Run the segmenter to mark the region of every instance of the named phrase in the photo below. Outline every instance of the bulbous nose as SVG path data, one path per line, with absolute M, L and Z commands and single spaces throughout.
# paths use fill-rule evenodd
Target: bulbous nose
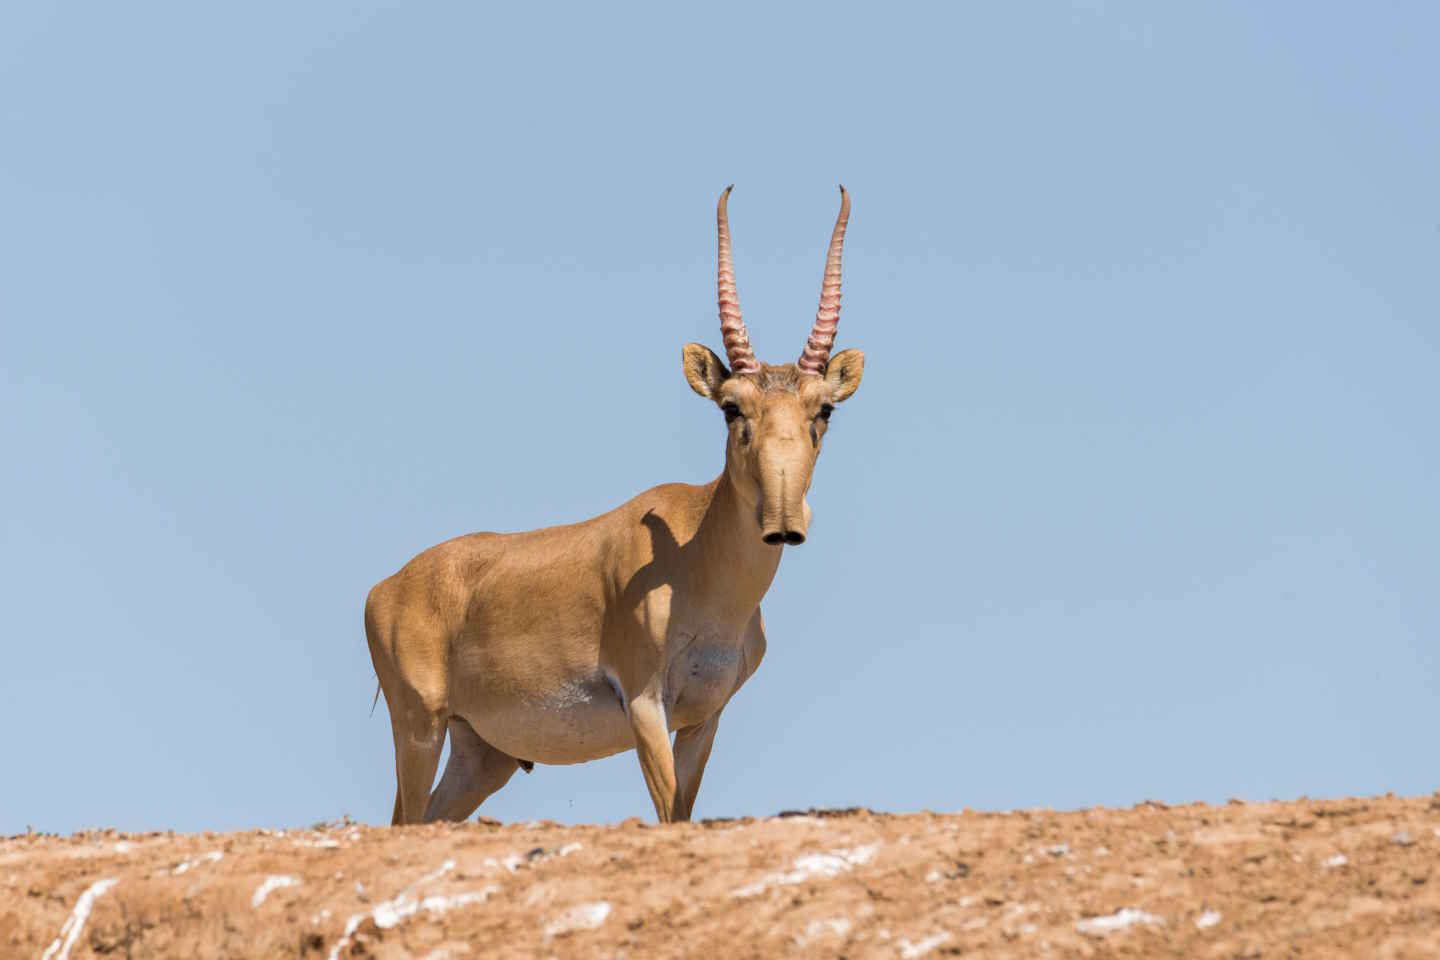
M 785 413 L 783 409 L 773 416 L 773 422 L 758 451 L 758 476 L 761 488 L 761 502 L 758 518 L 762 540 L 769 545 L 799 545 L 805 541 L 811 514 L 805 496 L 813 463 L 813 454 L 795 423 L 778 414 Z

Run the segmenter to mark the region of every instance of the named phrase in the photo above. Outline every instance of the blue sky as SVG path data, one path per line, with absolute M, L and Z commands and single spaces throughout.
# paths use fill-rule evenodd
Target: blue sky
M 812 493 L 811 541 L 787 554 L 764 608 L 771 645 L 763 668 L 726 711 L 696 814 L 761 814 L 810 805 L 949 810 L 1430 791 L 1440 786 L 1433 736 L 1440 723 L 1440 377 L 1438 11 L 1432 4 L 1051 4 L 651 7 L 346 4 L 7 3 L 0 15 L 0 595 L 6 626 L 0 684 L 0 833 L 102 826 L 198 830 L 389 817 L 394 771 L 385 709 L 368 714 L 374 684 L 360 618 L 366 590 L 425 546 L 465 531 L 522 529 L 596 515 L 659 481 L 708 481 L 722 465 L 723 420 L 683 382 L 680 345 L 718 342 L 712 204 L 729 182 L 740 295 L 759 355 L 777 363 L 797 356 L 813 315 L 838 181 L 854 194 L 839 345 L 867 350 L 865 384 L 836 415 Z M 590 822 L 653 814 L 632 753 L 516 778 L 482 813 Z

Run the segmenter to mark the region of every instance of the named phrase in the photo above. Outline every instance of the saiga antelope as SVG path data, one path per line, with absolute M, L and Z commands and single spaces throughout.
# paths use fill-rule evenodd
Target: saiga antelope
M 864 355 L 854 348 L 830 356 L 840 311 L 842 246 L 851 204 L 842 185 L 840 210 L 830 241 L 816 321 L 798 361 L 775 366 L 756 361 L 737 300 L 727 212 L 728 187 L 717 205 L 719 316 L 729 367 L 705 346 L 690 343 L 682 351 L 684 373 L 693 391 L 717 404 L 727 424 L 725 468 L 711 483 L 658 485 L 602 516 L 575 524 L 513 534 L 475 533 L 430 547 L 371 590 L 364 610 L 368 645 L 391 718 L 398 782 L 392 823 L 465 819 L 523 765 L 579 763 L 634 748 L 660 822 L 689 819 L 723 708 L 759 665 L 766 646 L 760 603 L 774 578 L 784 546 L 804 543 L 812 512 L 805 499 L 833 407 L 853 395 L 863 377 Z M 430 792 L 448 726 L 452 754 L 438 786 Z

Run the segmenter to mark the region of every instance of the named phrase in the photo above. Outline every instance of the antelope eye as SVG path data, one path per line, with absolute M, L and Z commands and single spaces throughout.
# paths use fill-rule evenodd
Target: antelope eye
M 736 404 L 732 402 L 726 402 L 721 408 L 727 422 L 732 422 L 741 416 L 740 410 Z
M 828 422 L 834 409 L 833 405 L 827 403 L 822 405 L 817 416 L 817 418 Z

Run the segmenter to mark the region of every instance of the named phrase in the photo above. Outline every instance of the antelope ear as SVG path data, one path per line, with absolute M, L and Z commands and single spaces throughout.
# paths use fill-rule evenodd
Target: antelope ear
M 830 359 L 824 377 L 831 390 L 831 402 L 838 403 L 847 399 L 857 390 L 863 376 L 865 360 L 863 352 L 857 349 L 847 349 L 835 355 Z
M 695 343 L 689 343 L 683 348 L 682 355 L 684 373 L 689 384 L 694 391 L 701 396 L 712 400 L 717 397 L 721 384 L 730 377 L 730 373 L 718 356 L 705 346 Z

